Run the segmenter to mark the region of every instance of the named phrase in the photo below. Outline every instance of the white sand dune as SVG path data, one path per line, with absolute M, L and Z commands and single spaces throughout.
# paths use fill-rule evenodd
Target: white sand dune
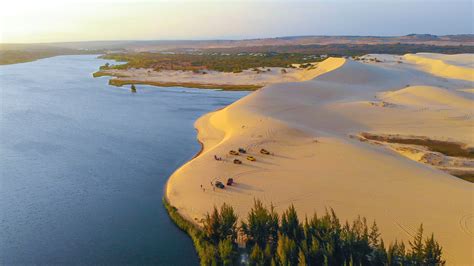
M 384 146 L 370 144 L 351 137 L 362 132 L 424 136 L 435 139 L 458 141 L 473 146 L 473 101 L 464 90 L 473 88 L 470 76 L 474 70 L 466 62 L 464 55 L 443 60 L 446 56 L 417 54 L 389 60 L 391 56 L 384 55 L 384 63 L 363 63 L 333 57 L 319 64 L 308 79 L 308 74 L 299 82 L 275 84 L 259 90 L 221 110 L 207 114 L 197 121 L 198 137 L 204 148 L 202 153 L 176 171 L 169 179 L 166 194 L 172 205 L 178 208 L 179 212 L 191 220 L 198 220 L 216 204 L 231 203 L 242 218 L 249 211 L 255 197 L 275 206 L 280 212 L 293 203 L 302 216 L 331 207 L 344 219 L 352 219 L 360 215 L 376 220 L 381 229 L 383 238 L 388 241 L 410 239 L 421 222 L 427 232 L 434 232 L 444 249 L 444 255 L 450 265 L 473 264 L 473 204 L 474 188 L 473 184 L 450 175 L 430 165 L 419 163 Z M 217 180 L 224 181 L 232 176 L 237 184 L 224 190 L 212 189 L 211 182 Z M 248 153 L 258 158 L 256 162 L 246 161 L 244 156 L 231 156 L 228 151 L 241 147 L 247 149 Z M 439 73 L 439 59 L 451 71 Z M 261 147 L 271 151 L 273 155 L 260 155 Z M 231 162 L 236 157 L 243 161 L 243 165 L 236 165 Z M 215 161 L 213 155 L 221 156 L 224 161 Z M 462 66 L 454 66 L 458 60 Z
M 428 86 L 412 86 L 397 91 L 382 93 L 380 98 L 385 101 L 397 104 L 415 106 L 437 106 L 468 110 L 474 107 L 474 101 L 468 98 L 461 96 L 457 92 L 446 89 Z
M 474 81 L 474 74 L 472 70 L 474 67 L 474 55 L 469 54 L 459 55 L 447 55 L 425 54 L 408 54 L 403 57 L 407 60 L 414 63 L 424 70 L 434 75 L 449 78 L 465 80 L 470 81 Z

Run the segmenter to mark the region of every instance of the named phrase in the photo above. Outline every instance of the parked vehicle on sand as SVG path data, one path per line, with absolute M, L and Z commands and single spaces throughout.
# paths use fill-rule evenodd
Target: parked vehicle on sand
M 216 187 L 222 189 L 226 188 L 225 187 L 223 183 L 219 181 L 216 181 L 215 184 Z

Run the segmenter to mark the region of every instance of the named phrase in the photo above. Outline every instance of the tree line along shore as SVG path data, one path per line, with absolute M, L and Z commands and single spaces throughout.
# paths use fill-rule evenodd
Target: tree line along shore
M 445 265 L 442 255 L 442 248 L 432 234 L 425 238 L 422 224 L 407 246 L 404 242 L 396 241 L 387 245 L 380 237 L 380 233 L 375 220 L 370 226 L 365 218 L 359 217 L 353 221 L 342 223 L 333 210 L 327 210 L 322 216 L 314 215 L 300 220 L 295 209 L 292 205 L 279 216 L 275 211 L 273 206 L 265 207 L 260 200 L 255 200 L 254 205 L 246 217 L 241 217 L 241 224 L 237 225 L 239 220 L 232 207 L 224 203 L 219 209 L 215 207 L 212 212 L 207 214 L 200 222 L 200 227 L 188 221 L 179 214 L 178 210 L 174 207 L 164 198 L 163 203 L 171 218 L 177 226 L 187 233 L 193 240 L 201 265 L 237 265 L 245 262 L 251 265 L 280 265 L 284 266 L 297 265 Z

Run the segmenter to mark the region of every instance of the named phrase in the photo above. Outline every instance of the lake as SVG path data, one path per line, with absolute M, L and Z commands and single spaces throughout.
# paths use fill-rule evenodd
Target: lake
M 248 92 L 233 92 L 180 88 L 164 88 L 137 85 L 137 93 L 131 93 L 129 87 L 120 88 L 107 85 L 108 77 L 92 78 L 92 73 L 107 62 L 93 55 L 55 57 L 27 63 L 0 66 L 0 264 L 109 264 L 198 265 L 198 259 L 191 240 L 172 223 L 162 205 L 163 188 L 168 177 L 200 149 L 193 126 L 194 121 L 203 114 L 227 105 L 246 95 Z

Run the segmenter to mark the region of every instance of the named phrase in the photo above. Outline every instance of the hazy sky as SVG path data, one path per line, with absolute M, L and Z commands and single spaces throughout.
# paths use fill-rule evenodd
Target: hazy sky
M 187 1 L 115 0 L 27 0 L 0 0 L 0 41 L 4 43 L 9 42 L 40 42 L 137 39 L 145 40 L 156 39 L 223 39 L 310 35 L 405 35 L 411 33 L 452 34 L 473 33 L 473 5 L 471 0 L 364 0 L 360 1 L 338 0 L 291 1 L 287 0 L 274 1 L 228 0 Z

